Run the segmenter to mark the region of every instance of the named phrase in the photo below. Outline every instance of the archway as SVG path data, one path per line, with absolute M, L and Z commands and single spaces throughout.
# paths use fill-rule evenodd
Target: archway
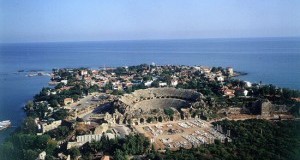
M 181 119 L 184 120 L 185 119 L 184 114 L 180 114 Z
M 120 119 L 118 119 L 120 118 L 116 119 L 116 123 L 119 124 L 120 124 Z
M 164 121 L 163 120 L 163 119 L 160 115 L 158 118 L 159 123 L 160 122 Z
M 140 118 L 140 123 L 143 124 L 144 122 L 144 118 Z

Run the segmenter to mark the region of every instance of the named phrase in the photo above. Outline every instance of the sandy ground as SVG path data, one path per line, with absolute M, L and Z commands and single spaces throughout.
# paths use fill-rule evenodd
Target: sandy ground
M 190 143 L 184 138 L 181 136 L 191 135 L 195 133 L 195 131 L 200 131 L 207 132 L 212 126 L 209 122 L 203 121 L 201 122 L 204 122 L 204 125 L 200 127 L 195 125 L 193 127 L 187 128 L 182 127 L 178 125 L 178 123 L 182 123 L 189 122 L 190 123 L 195 120 L 193 119 L 189 120 L 185 120 L 175 121 L 164 122 L 160 123 L 160 122 L 152 124 L 142 124 L 134 126 L 137 132 L 143 134 L 151 140 L 152 140 L 154 145 L 156 149 L 163 149 L 166 147 L 162 141 L 162 139 L 169 140 L 170 140 L 170 144 L 173 144 L 177 142 L 182 142 L 182 143 L 186 142 L 186 148 L 191 148 L 192 144 Z M 161 130 L 162 132 L 156 135 L 153 134 L 149 128 L 150 126 L 154 131 Z M 177 133 L 170 133 L 169 130 L 177 131 Z M 175 150 L 179 148 L 175 147 L 171 150 Z M 209 141 L 209 139 L 206 140 Z

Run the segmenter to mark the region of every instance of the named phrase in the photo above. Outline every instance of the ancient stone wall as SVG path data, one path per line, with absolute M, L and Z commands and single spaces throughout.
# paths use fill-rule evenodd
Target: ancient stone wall
M 192 107 L 195 102 L 201 102 L 203 96 L 199 93 L 195 91 L 186 89 L 166 88 L 148 88 L 150 89 L 137 90 L 131 94 L 126 94 L 122 96 L 119 100 L 114 103 L 115 108 L 115 112 L 111 115 L 106 115 L 105 120 L 109 123 L 126 124 L 137 125 L 137 124 L 161 122 L 191 118 L 191 115 L 188 109 L 183 109 Z M 170 108 L 175 112 L 172 116 L 164 114 L 164 108 Z M 199 103 L 198 106 L 201 104 Z

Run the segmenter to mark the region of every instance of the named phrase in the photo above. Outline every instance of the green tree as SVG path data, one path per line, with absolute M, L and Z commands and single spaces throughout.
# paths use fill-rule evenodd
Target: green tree
M 69 151 L 69 153 L 72 159 L 76 159 L 77 157 L 81 155 L 80 152 L 80 150 L 76 147 L 72 147 Z
M 65 109 L 61 109 L 53 113 L 52 117 L 56 120 L 64 120 L 68 115 L 68 111 Z
M 55 99 L 53 99 L 49 101 L 49 104 L 53 107 L 57 107 L 59 104 L 57 100 Z
M 147 123 L 151 123 L 153 120 L 153 118 L 152 117 L 148 117 L 146 121 Z
M 47 104 L 43 103 L 39 103 L 36 107 L 35 112 L 40 119 L 44 119 L 46 117 L 46 113 L 49 112 Z
M 28 134 L 33 134 L 37 133 L 37 126 L 35 122 L 34 118 L 30 117 L 26 117 L 21 126 L 21 131 Z
M 34 102 L 32 101 L 28 101 L 28 102 L 25 107 L 27 108 L 25 109 L 32 110 L 33 110 L 34 106 Z
M 151 87 L 155 87 L 155 88 L 159 87 L 159 83 L 156 79 L 156 81 L 154 81 L 151 83 Z
M 126 160 L 125 155 L 120 149 L 117 149 L 114 154 L 113 159 L 116 160 Z
M 64 85 L 64 83 L 58 83 L 55 87 L 55 89 L 59 89 L 63 87 Z
M 170 117 L 172 117 L 174 114 L 174 112 L 172 108 L 164 108 L 164 113 Z

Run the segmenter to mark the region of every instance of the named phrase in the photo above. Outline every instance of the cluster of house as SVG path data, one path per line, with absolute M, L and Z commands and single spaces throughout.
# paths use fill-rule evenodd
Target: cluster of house
M 179 83 L 184 84 L 195 78 L 195 72 L 202 74 L 206 79 L 210 81 L 214 81 L 222 83 L 229 77 L 235 75 L 233 68 L 229 67 L 225 69 L 214 71 L 210 67 L 196 66 L 187 66 L 169 65 L 159 66 L 153 65 L 149 66 L 145 65 L 141 67 L 140 66 L 139 71 L 134 70 L 129 67 L 121 67 L 123 72 L 122 74 L 119 73 L 117 68 L 104 68 L 96 70 L 84 69 L 64 69 L 63 72 L 68 72 L 68 74 L 71 74 L 76 81 L 83 81 L 86 85 L 91 86 L 96 85 L 102 89 L 106 88 L 106 92 L 110 92 L 114 90 L 125 90 L 133 86 L 142 84 L 146 87 L 151 87 L 153 82 L 157 82 L 158 87 L 176 87 Z M 57 72 L 53 72 L 52 77 L 54 79 L 61 79 L 55 84 L 61 83 L 64 85 L 58 89 L 53 89 L 48 91 L 47 94 L 51 95 L 56 94 L 63 91 L 71 89 L 73 86 L 69 84 L 69 79 L 65 78 L 61 78 Z M 242 96 L 247 96 L 248 92 L 247 90 L 238 88 L 239 87 L 225 86 L 225 85 L 219 90 L 226 96 L 233 97 L 238 91 Z M 42 133 L 52 129 L 58 126 L 55 122 L 50 124 L 41 124 L 39 129 L 43 130 Z M 64 105 L 68 105 L 75 102 L 72 98 L 68 97 L 64 99 Z M 251 87 L 251 82 L 246 82 L 247 87 Z M 165 75 L 168 75 L 168 78 L 164 77 Z
M 143 92 L 131 92 L 137 95 L 131 99 L 137 102 L 145 100 L 155 102 L 156 107 L 168 106 L 177 101 L 160 101 L 164 98 L 173 98 L 178 99 L 183 103 L 182 101 L 188 99 L 190 103 L 191 98 L 186 97 L 188 92 L 180 91 L 184 96 L 177 95 L 173 89 L 180 84 L 187 84 L 199 76 L 204 77 L 206 81 L 220 83 L 219 92 L 225 96 L 230 98 L 236 96 L 242 96 L 247 97 L 249 92 L 247 89 L 253 87 L 250 82 L 244 81 L 245 86 L 240 86 L 227 83 L 229 78 L 236 75 L 232 67 L 214 69 L 210 67 L 198 66 L 189 66 L 167 65 L 161 66 L 151 65 L 142 65 L 140 66 L 132 66 L 137 68 L 128 67 L 93 69 L 63 69 L 64 74 L 55 70 L 52 75 L 52 80 L 51 84 L 63 84 L 57 89 L 49 89 L 46 95 L 55 95 L 61 92 L 72 89 L 75 85 L 84 82 L 85 85 L 91 87 L 95 85 L 99 87 L 101 92 L 111 93 L 114 91 L 126 91 L 134 86 L 155 87 L 165 87 L 155 89 L 163 89 L 158 92 L 149 89 L 143 91 L 144 94 L 137 94 Z M 172 118 L 165 114 L 165 110 L 155 109 L 156 114 L 146 110 L 141 107 L 129 112 L 125 112 L 128 118 L 116 110 L 113 114 L 106 113 L 103 119 L 108 122 L 101 125 L 96 128 L 93 134 L 83 135 L 76 136 L 76 141 L 72 141 L 67 144 L 67 148 L 78 147 L 85 143 L 95 140 L 100 140 L 104 132 L 109 138 L 113 138 L 119 133 L 115 132 L 111 133 L 107 132 L 109 124 L 145 124 L 149 118 L 154 118 L 149 123 L 153 123 L 172 120 L 177 120 L 182 117 L 179 113 L 175 112 Z M 89 113 L 102 103 L 106 103 L 110 100 L 104 100 L 94 105 L 88 101 L 84 103 L 88 106 L 84 108 L 82 103 L 79 107 L 69 112 L 71 116 L 81 118 L 87 113 Z M 39 135 L 52 130 L 63 124 L 61 120 L 54 120 L 46 121 L 35 119 L 35 122 L 39 130 Z M 184 137 L 186 140 L 195 145 L 202 143 L 209 143 L 202 134 L 202 132 L 195 132 L 196 136 L 192 135 Z M 259 103 L 262 117 L 269 117 L 272 109 L 270 102 Z M 227 135 L 219 134 L 221 129 L 217 128 L 216 130 L 210 130 L 209 134 L 223 142 Z M 231 108 L 222 110 L 222 113 L 231 114 L 238 114 L 242 113 L 242 108 Z M 182 108 L 183 119 L 190 119 L 192 116 L 188 109 Z M 183 128 L 201 125 L 200 121 L 190 125 L 187 123 L 179 123 L 178 125 Z M 74 102 L 74 99 L 70 97 L 65 97 L 63 103 L 66 107 Z M 125 105 L 129 108 L 139 107 L 141 105 Z M 56 110 L 49 106 L 48 109 L 50 114 Z M 40 160 L 45 156 L 42 152 Z M 71 80 L 69 76 L 61 76 L 63 75 L 72 75 Z M 172 133 L 179 132 L 172 129 Z M 154 96 L 146 96 L 148 93 Z M 153 132 L 154 135 L 159 133 Z M 38 103 L 45 103 L 43 102 L 35 102 Z M 142 104 L 145 106 L 146 102 Z
M 248 96 L 248 90 L 239 87 L 227 85 L 223 85 L 228 78 L 236 75 L 232 67 L 229 67 L 225 69 L 221 69 L 215 70 L 210 67 L 200 66 L 167 65 L 161 66 L 151 65 L 144 65 L 139 67 L 139 71 L 133 70 L 132 68 L 125 66 L 125 67 L 114 68 L 88 69 L 79 69 L 74 70 L 70 69 L 66 69 L 63 71 L 68 72 L 74 76 L 77 81 L 84 81 L 87 86 L 91 86 L 96 85 L 101 89 L 107 93 L 111 93 L 115 90 L 120 91 L 126 91 L 131 88 L 135 85 L 144 85 L 145 87 L 149 87 L 153 86 L 158 87 L 175 87 L 179 84 L 184 84 L 194 79 L 195 77 L 195 73 L 197 72 L 203 75 L 209 81 L 214 81 L 222 84 L 222 86 L 219 90 L 223 95 L 231 98 L 236 95 L 243 96 Z M 56 91 L 58 92 L 68 90 L 72 88 L 68 83 L 68 79 L 62 79 L 56 83 L 62 83 L 65 85 Z M 73 103 L 73 99 L 69 97 L 64 100 L 64 104 L 67 105 Z M 55 79 L 60 78 L 56 73 L 59 72 L 54 72 L 51 76 Z M 251 82 L 245 82 L 247 87 L 251 87 Z M 121 69 L 123 72 L 121 73 L 117 71 Z M 56 94 L 55 92 L 51 92 L 51 94 Z M 155 81 L 155 85 L 153 84 Z
M 176 87 L 180 83 L 186 83 L 189 79 L 195 75 L 192 74 L 198 71 L 211 81 L 223 82 L 227 77 L 234 76 L 235 74 L 232 67 L 227 67 L 223 72 L 220 70 L 212 73 L 212 67 L 196 66 L 185 66 L 169 65 L 159 66 L 153 65 L 149 66 L 145 65 L 146 66 L 141 67 L 142 69 L 138 71 L 133 70 L 126 66 L 121 68 L 124 70 L 123 74 L 117 73 L 117 68 L 105 68 L 97 70 L 82 69 L 76 72 L 73 70 L 64 70 L 73 74 L 76 74 L 74 75 L 78 81 L 84 80 L 87 85 L 97 85 L 101 88 L 106 86 L 107 84 L 111 83 L 109 90 L 123 90 L 131 87 L 134 85 L 138 85 L 143 83 L 146 87 L 150 87 L 154 81 L 158 81 L 158 86 L 160 87 L 171 86 Z M 160 79 L 162 75 L 165 75 L 165 73 L 171 73 L 169 78 L 164 80 Z M 62 83 L 67 84 L 68 80 L 64 79 L 59 81 Z M 60 77 L 54 73 L 52 77 Z M 66 90 L 70 88 L 66 87 L 60 90 Z M 226 75 L 223 74 L 226 73 Z
M 210 67 L 199 66 L 169 65 L 160 66 L 152 65 L 144 65 L 139 68 L 139 72 L 129 67 L 121 67 L 123 72 L 122 74 L 118 73 L 118 68 L 104 68 L 96 70 L 86 69 L 64 69 L 61 71 L 72 75 L 75 80 L 79 82 L 83 81 L 86 85 L 91 86 L 96 85 L 102 89 L 106 88 L 105 91 L 110 93 L 114 90 L 118 90 L 122 91 L 127 89 L 133 86 L 142 84 L 146 87 L 151 87 L 154 82 L 157 81 L 156 87 L 176 87 L 179 83 L 184 84 L 195 78 L 195 72 L 202 74 L 209 81 L 214 81 L 222 83 L 228 79 L 228 77 L 234 76 L 235 74 L 232 67 L 229 67 L 225 69 L 215 71 Z M 58 89 L 52 89 L 48 90 L 47 95 L 54 95 L 61 92 L 66 90 L 70 90 L 73 86 L 69 84 L 69 79 L 66 77 L 60 77 L 59 72 L 55 70 L 52 75 L 53 82 L 56 84 L 61 83 L 64 85 Z M 227 85 L 222 85 L 220 91 L 224 96 L 233 97 L 236 95 L 247 96 L 249 91 L 235 86 Z M 65 106 L 74 103 L 73 99 L 69 97 L 66 97 L 63 102 Z M 40 129 L 44 130 L 42 133 L 49 129 L 47 125 L 41 125 Z M 251 82 L 245 82 L 247 87 L 251 87 Z M 161 78 L 166 75 L 168 75 L 168 78 Z M 49 125 L 49 128 L 52 128 L 52 125 Z M 48 109 L 53 110 L 51 107 Z
M 220 92 L 224 94 L 223 95 L 228 97 L 231 98 L 237 96 L 235 95 L 240 96 L 247 97 L 249 92 L 247 89 L 236 86 L 232 86 L 230 85 L 228 86 L 222 86 L 222 88 L 220 88 Z M 251 83 L 249 81 L 250 85 L 247 85 L 247 87 L 251 87 Z

